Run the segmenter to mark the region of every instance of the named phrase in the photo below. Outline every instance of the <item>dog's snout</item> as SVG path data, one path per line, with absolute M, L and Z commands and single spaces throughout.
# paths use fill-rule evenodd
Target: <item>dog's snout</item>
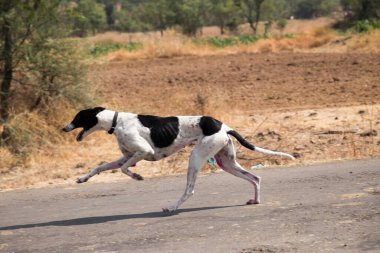
M 68 132 L 74 129 L 76 127 L 71 123 L 69 124 L 63 128 L 62 127 L 62 131 L 67 132 Z

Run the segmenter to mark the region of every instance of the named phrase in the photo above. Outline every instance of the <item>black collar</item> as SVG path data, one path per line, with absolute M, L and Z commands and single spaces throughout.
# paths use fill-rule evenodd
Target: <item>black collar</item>
M 112 123 L 112 125 L 109 131 L 108 132 L 109 134 L 113 134 L 114 131 L 117 123 L 118 112 L 115 112 Z

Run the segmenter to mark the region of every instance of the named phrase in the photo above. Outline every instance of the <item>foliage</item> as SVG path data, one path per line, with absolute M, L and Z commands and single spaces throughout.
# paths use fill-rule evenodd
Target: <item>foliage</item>
M 225 27 L 229 27 L 228 28 L 233 31 L 236 30 L 237 26 L 238 14 L 238 9 L 233 0 L 211 0 L 211 7 L 212 5 L 211 11 L 213 23 L 214 23 L 219 26 L 221 35 L 222 34 L 224 34 L 225 30 L 224 31 Z
M 79 0 L 66 9 L 66 12 L 71 15 L 74 22 L 73 27 L 73 34 L 78 36 L 83 37 L 89 34 L 89 33 L 94 34 L 98 31 L 104 29 L 106 22 L 106 16 L 105 9 L 103 5 L 98 3 L 94 0 Z
M 376 0 L 341 0 L 341 3 L 344 9 L 348 12 L 352 14 L 351 18 L 355 20 L 378 19 L 380 19 L 380 1 Z
M 256 34 L 257 30 L 258 23 L 260 19 L 261 11 L 261 7 L 264 1 L 265 0 L 236 0 L 235 2 L 240 9 L 242 15 L 249 24 L 254 34 Z
M 96 45 L 90 49 L 90 54 L 93 56 L 98 56 L 104 54 L 122 49 L 126 50 L 130 52 L 140 49 L 142 46 L 142 44 L 137 42 L 130 42 L 126 44 L 118 43 L 106 44 L 102 44 Z
M 304 0 L 299 3 L 296 10 L 295 9 L 295 14 L 296 18 L 304 19 L 308 19 L 313 18 L 317 16 L 318 10 L 317 1 Z
M 71 5 L 59 0 L 33 0 L 27 1 L 15 0 L 3 2 L 1 6 L 0 23 L 0 30 L 1 76 L 2 77 L 0 102 L 2 131 L 0 141 L 0 145 L 17 146 L 28 146 L 28 142 L 34 140 L 34 136 L 28 137 L 35 132 L 30 129 L 34 125 L 21 125 L 16 119 L 21 115 L 32 112 L 42 116 L 59 103 L 69 103 L 76 108 L 91 104 L 94 98 L 92 90 L 86 81 L 86 68 L 76 41 L 64 38 L 73 33 L 71 29 L 75 23 L 73 19 Z M 54 119 L 47 118 L 46 125 L 51 125 Z M 12 151 L 23 153 L 18 147 Z
M 349 30 L 353 30 L 359 32 L 365 32 L 377 27 L 378 20 L 380 19 L 380 1 L 376 0 L 340 0 L 341 5 L 345 13 L 345 19 L 342 21 L 336 23 L 334 27 L 340 29 L 344 31 Z
M 283 31 L 286 27 L 288 23 L 289 22 L 285 19 L 281 19 L 277 21 L 276 24 L 277 28 L 281 31 Z
M 171 25 L 175 14 L 170 8 L 169 2 L 165 0 L 157 0 L 155 1 L 150 1 L 146 3 L 141 4 L 138 8 L 139 15 L 144 22 L 150 24 L 151 27 L 160 31 L 163 37 L 164 30 Z
M 132 32 L 154 30 L 159 30 L 163 36 L 164 30 L 170 27 L 180 27 L 183 33 L 187 35 L 194 36 L 201 30 L 202 26 L 209 25 L 217 25 L 220 29 L 221 34 L 224 34 L 226 28 L 234 32 L 241 23 L 248 22 L 254 34 L 257 32 L 258 21 L 273 22 L 288 19 L 292 16 L 296 18 L 307 19 L 330 15 L 342 8 L 348 13 L 354 14 L 348 18 L 352 18 L 351 26 L 357 20 L 373 19 L 380 18 L 380 1 L 376 0 L 177 0 L 97 0 L 103 7 L 107 22 L 106 29 Z M 81 13 L 87 13 L 86 8 L 82 8 Z M 83 3 L 94 1 L 95 0 L 84 0 Z M 101 24 L 99 29 L 103 29 Z M 83 1 L 76 0 L 79 3 Z
M 240 36 L 236 36 L 223 38 L 218 37 L 214 37 L 206 39 L 197 39 L 193 40 L 193 43 L 197 45 L 208 45 L 219 48 L 224 48 L 229 46 L 233 46 L 242 44 L 246 45 L 248 44 L 252 44 L 256 42 L 260 39 L 262 38 L 262 36 L 248 35 L 244 35 Z
M 86 65 L 83 61 L 83 54 L 80 49 L 75 46 L 77 42 L 73 40 L 65 39 L 47 39 L 38 47 L 29 47 L 26 51 L 26 55 L 25 62 L 22 63 L 19 69 L 23 74 L 19 74 L 31 87 L 32 92 L 34 93 L 34 102 L 30 107 L 31 111 L 37 108 L 45 108 L 50 105 L 54 100 L 59 98 L 69 101 L 79 107 L 84 107 L 89 105 L 93 101 L 92 97 L 93 94 L 86 80 Z
M 380 29 L 380 20 L 360 20 L 355 23 L 354 30 L 359 33 L 368 32 L 375 29 Z
M 146 31 L 153 30 L 153 28 L 150 24 L 146 23 L 144 23 L 141 19 L 137 17 L 137 11 L 130 11 L 123 9 L 114 12 L 114 19 L 117 21 L 115 25 L 111 26 L 116 30 L 126 32 L 135 32 L 142 31 L 142 32 Z
M 176 6 L 178 17 L 177 19 L 183 33 L 190 36 L 195 36 L 200 28 L 204 25 L 204 18 L 209 10 L 210 6 L 207 1 L 197 0 L 192 0 L 188 1 L 182 0 L 181 1 L 177 1 Z

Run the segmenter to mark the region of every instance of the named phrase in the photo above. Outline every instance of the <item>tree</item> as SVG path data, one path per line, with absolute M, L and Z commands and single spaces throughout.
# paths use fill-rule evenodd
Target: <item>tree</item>
M 257 33 L 257 29 L 260 18 L 261 12 L 261 7 L 264 1 L 265 0 L 239 0 L 241 1 L 236 1 L 236 3 L 240 8 L 243 15 L 249 24 L 249 25 L 255 35 Z
M 152 27 L 159 30 L 162 37 L 164 34 L 164 32 L 171 23 L 175 15 L 175 14 L 170 8 L 169 2 L 166 0 L 150 0 L 149 2 L 141 4 L 139 7 L 141 19 L 146 21 L 144 22 L 151 24 Z
M 355 21 L 356 20 L 360 20 L 379 19 L 380 17 L 380 1 L 376 0 L 341 0 L 342 3 L 345 8 L 350 10 L 353 12 Z
M 290 1 L 282 0 L 265 0 L 262 5 L 261 16 L 263 20 L 267 20 L 268 21 L 273 20 L 288 19 L 291 15 L 291 9 L 292 5 L 291 5 Z
M 303 0 L 298 4 L 294 14 L 295 14 L 296 18 L 305 19 L 310 19 L 316 17 L 318 13 L 318 5 L 319 0 L 315 1 L 315 0 L 312 1 L 308 0 Z
M 236 18 L 237 18 L 237 14 L 236 5 L 235 5 L 233 0 L 211 0 L 212 9 L 211 10 L 212 15 L 215 22 L 219 27 L 220 28 L 220 32 L 223 36 L 225 30 L 224 30 L 226 26 L 231 26 Z
M 28 1 L 16 0 L 12 1 L 2 0 L 1 3 L 0 30 L 1 40 L 1 67 L 2 77 L 0 99 L 0 118 L 2 123 L 7 122 L 9 115 L 9 106 L 10 92 L 14 76 L 15 70 L 25 58 L 25 50 L 26 46 L 33 42 L 33 39 L 39 40 L 43 37 L 47 36 L 51 36 L 54 31 L 46 26 L 53 26 L 59 22 L 57 19 L 60 15 L 55 15 L 59 2 L 58 0 L 47 1 L 35 0 Z
M 195 36 L 197 32 L 204 24 L 204 19 L 208 12 L 210 6 L 208 1 L 200 0 L 190 0 L 186 1 L 182 0 L 177 2 L 176 7 L 177 12 L 178 16 L 177 21 L 181 27 L 184 34 L 191 36 Z
M 93 35 L 98 31 L 104 28 L 106 23 L 106 17 L 105 6 L 96 2 L 95 0 L 80 0 L 75 4 L 73 4 L 72 8 L 70 8 L 71 12 L 74 22 L 74 34 L 83 37 L 87 35 L 90 31 Z
M 13 94 L 21 89 L 29 91 L 27 100 L 35 100 L 28 109 L 32 110 L 44 103 L 49 106 L 47 97 L 59 97 L 68 98 L 74 94 L 70 92 L 74 89 L 81 91 L 78 87 L 83 84 L 84 75 L 81 71 L 81 66 L 77 64 L 78 56 L 74 46 L 68 41 L 60 40 L 71 32 L 65 27 L 72 27 L 72 21 L 66 11 L 71 3 L 64 4 L 59 0 L 31 0 L 27 1 L 19 0 L 1 0 L 0 27 L 1 76 L 0 111 L 0 122 L 3 126 L 0 141 L 8 140 L 11 132 L 7 126 L 10 116 L 10 102 Z M 82 98 L 77 97 L 72 99 L 78 101 Z
M 97 2 L 103 4 L 106 17 L 107 26 L 111 27 L 115 24 L 114 15 L 115 5 L 119 2 L 121 1 L 117 0 L 97 0 Z
M 294 15 L 298 18 L 304 19 L 308 19 L 321 16 L 325 16 L 329 15 L 333 12 L 339 10 L 340 6 L 339 0 L 303 0 L 299 2 L 298 3 L 294 11 Z

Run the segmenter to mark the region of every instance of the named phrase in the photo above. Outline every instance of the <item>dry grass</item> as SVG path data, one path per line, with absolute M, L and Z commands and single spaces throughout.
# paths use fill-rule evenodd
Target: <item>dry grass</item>
M 367 33 L 357 36 L 350 41 L 347 42 L 347 51 L 351 52 L 364 53 L 380 53 L 380 32 L 379 30 L 375 30 L 370 33 Z
M 222 48 L 218 48 L 208 45 L 197 45 L 193 43 L 193 39 L 185 36 L 174 30 L 168 30 L 162 38 L 159 33 L 154 32 L 146 33 L 125 33 L 109 32 L 92 37 L 88 41 L 95 44 L 110 43 L 122 43 L 137 42 L 142 43 L 143 48 L 132 52 L 121 50 L 107 54 L 104 59 L 114 61 L 121 61 L 125 59 L 168 58 L 182 56 L 228 55 L 245 52 L 250 53 L 287 52 L 308 52 L 331 53 L 375 53 L 380 52 L 380 31 L 373 31 L 367 34 L 357 34 L 339 35 L 327 26 L 332 24 L 334 20 L 326 18 L 321 18 L 314 20 L 290 20 L 288 25 L 284 31 L 273 28 L 270 33 L 270 38 L 260 40 L 256 43 L 246 45 L 242 44 Z M 203 29 L 203 34 L 198 38 L 205 38 L 218 36 L 218 27 L 208 27 Z M 238 34 L 243 35 L 251 33 L 246 24 L 239 27 Z M 259 25 L 259 34 L 263 33 L 263 24 Z M 220 37 L 227 37 L 233 34 L 228 34 Z M 292 39 L 285 35 L 291 34 Z
M 233 126 L 241 126 L 236 129 L 257 146 L 300 154 L 301 157 L 294 162 L 276 157 L 263 156 L 257 153 L 248 151 L 240 145 L 236 144 L 239 160 L 245 168 L 260 163 L 266 166 L 272 166 L 293 164 L 308 164 L 347 159 L 358 159 L 375 156 L 380 154 L 379 136 L 362 136 L 363 133 L 373 130 L 380 132 L 380 105 L 373 105 L 369 106 L 359 106 L 283 111 L 262 111 L 250 116 L 234 111 L 233 115 L 219 112 L 219 118 Z M 87 172 L 102 162 L 117 159 L 120 155 L 116 142 L 105 133 L 97 132 L 80 143 L 68 141 L 57 146 L 41 150 L 32 157 L 26 167 L 15 166 L 10 170 L 3 172 L 0 182 L 1 190 L 31 186 L 45 186 L 51 184 L 67 183 L 72 184 L 77 177 Z M 187 162 L 191 146 L 163 160 L 154 163 L 142 161 L 133 170 L 147 178 L 151 177 L 182 174 L 186 172 Z M 93 182 L 100 182 L 120 180 L 131 180 L 119 171 L 115 173 L 107 172 L 90 180 Z M 0 149 L 1 154 L 12 162 L 12 157 L 10 153 Z M 212 168 L 208 165 L 203 168 L 203 172 L 210 172 Z M 69 138 L 74 139 L 76 133 L 70 133 Z M 328 133 L 332 130 L 332 135 Z
M 276 36 L 272 38 L 259 40 L 257 43 L 245 45 L 242 44 L 223 48 L 218 48 L 208 45 L 197 45 L 193 43 L 192 39 L 188 38 L 171 31 L 162 38 L 157 38 L 150 40 L 150 34 L 145 37 L 143 35 L 135 36 L 133 40 L 124 34 L 110 33 L 100 35 L 94 39 L 95 43 L 127 43 L 131 41 L 139 42 L 143 44 L 143 48 L 133 52 L 129 52 L 123 49 L 115 52 L 111 52 L 107 54 L 106 59 L 113 61 L 121 61 L 125 59 L 167 58 L 183 56 L 225 55 L 245 52 L 252 53 L 285 52 L 289 51 L 294 52 L 304 52 L 324 45 L 338 38 L 333 31 L 327 28 L 316 28 L 302 33 L 301 33 L 292 38 Z
M 143 43 L 143 48 L 133 52 L 129 52 L 122 49 L 116 52 L 109 53 L 106 57 L 108 60 L 117 61 L 125 59 L 150 58 L 167 58 L 181 56 L 200 56 L 220 54 L 223 55 L 244 52 L 269 52 L 292 51 L 298 51 L 317 47 L 325 44 L 332 40 L 335 36 L 333 32 L 325 27 L 333 23 L 333 19 L 325 18 L 321 18 L 313 20 L 289 20 L 287 27 L 284 31 L 280 31 L 274 26 L 271 31 L 272 39 L 261 41 L 256 44 L 232 46 L 221 49 L 206 45 L 195 45 L 192 38 L 187 37 L 174 30 L 167 30 L 162 38 L 159 32 L 135 33 L 128 33 L 108 32 L 91 37 L 87 41 L 91 44 L 106 44 L 119 43 L 126 44 L 132 42 Z M 206 38 L 220 36 L 218 27 L 204 27 L 202 33 L 198 38 Z M 249 26 L 246 24 L 239 26 L 238 35 L 247 35 L 251 34 Z M 281 34 L 291 34 L 301 34 L 294 39 L 283 38 Z M 259 23 L 258 33 L 262 35 L 264 28 L 263 23 Z M 234 35 L 227 33 L 224 37 Z

